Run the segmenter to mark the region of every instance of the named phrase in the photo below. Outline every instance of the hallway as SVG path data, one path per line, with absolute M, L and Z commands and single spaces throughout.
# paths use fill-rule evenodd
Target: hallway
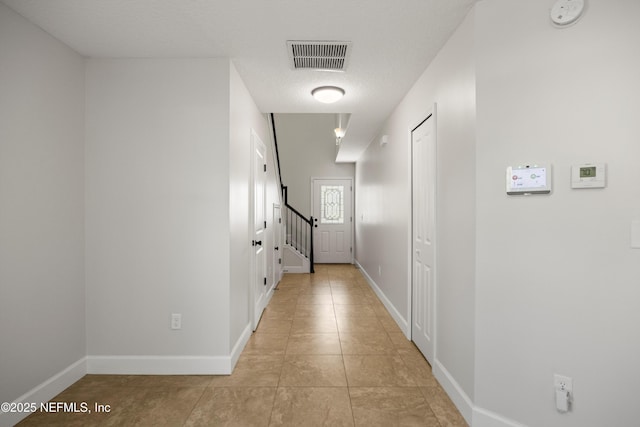
M 404 336 L 357 268 L 351 265 L 317 265 L 315 274 L 292 274 L 284 276 L 264 313 L 258 328 L 244 350 L 232 376 L 110 376 L 88 375 L 56 397 L 56 402 L 86 402 L 92 409 L 96 403 L 110 406 L 110 413 L 36 413 L 18 425 L 25 426 L 77 425 L 258 426 L 452 426 L 467 426 L 464 420 L 435 380 L 425 359 Z

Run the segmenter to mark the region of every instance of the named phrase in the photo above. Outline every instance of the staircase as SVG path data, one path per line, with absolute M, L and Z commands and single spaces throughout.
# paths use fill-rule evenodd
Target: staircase
M 285 242 L 284 265 L 284 271 L 291 273 L 314 273 L 313 245 L 313 217 L 306 218 L 288 203 L 287 190 L 287 186 L 282 186 L 282 190 L 285 208 L 284 215 Z
M 280 182 L 284 207 L 283 216 L 285 240 L 285 244 L 283 248 L 283 271 L 290 273 L 314 273 L 313 240 L 313 217 L 306 218 L 297 210 L 289 204 L 287 187 L 283 185 L 280 170 L 280 164 L 276 134 L 274 117 L 271 113 L 270 118 L 272 128 L 273 138 L 277 163 L 277 173 L 280 178 Z

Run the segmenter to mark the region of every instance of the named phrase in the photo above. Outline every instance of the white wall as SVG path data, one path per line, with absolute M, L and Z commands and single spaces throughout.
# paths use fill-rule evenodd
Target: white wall
M 212 371 L 229 353 L 230 220 L 229 215 L 229 75 L 229 59 L 91 59 L 87 67 L 86 177 L 86 204 L 87 348 L 90 358 L 89 371 L 120 371 L 154 369 L 143 357 L 164 356 L 180 361 L 182 356 L 203 356 L 205 369 Z M 170 313 L 182 313 L 182 331 L 169 330 Z M 143 356 L 142 362 L 134 356 Z
M 355 174 L 353 163 L 336 163 L 335 135 L 332 131 L 335 127 L 335 115 L 331 114 L 275 114 L 277 140 L 278 144 L 283 184 L 288 187 L 288 203 L 308 218 L 311 214 L 311 177 L 348 177 L 353 178 Z
M 85 352 L 84 233 L 84 178 L 83 159 L 84 83 L 84 62 L 81 57 L 0 3 L 0 337 L 0 402 L 12 401 L 84 358 Z M 1 414 L 0 424 L 10 423 Z
M 640 322 L 640 250 L 630 249 L 630 227 L 632 219 L 640 219 L 640 169 L 637 164 L 640 157 L 640 58 L 638 54 L 640 3 L 634 0 L 590 0 L 584 18 L 571 28 L 557 29 L 550 25 L 549 10 L 554 1 L 486 0 L 478 3 L 476 16 L 478 125 L 477 149 L 477 229 L 476 404 L 486 409 L 529 426 L 637 426 L 637 385 L 640 381 L 638 326 Z M 505 196 L 504 170 L 509 164 L 550 160 L 554 170 L 552 195 L 519 198 Z M 606 190 L 571 190 L 569 166 L 586 162 L 606 162 L 609 174 Z M 575 401 L 572 413 L 562 415 L 555 411 L 552 377 L 557 372 L 574 378 Z
M 522 425 L 539 426 L 637 425 L 634 409 L 635 386 L 640 380 L 640 342 L 637 337 L 640 264 L 640 251 L 630 248 L 631 221 L 640 219 L 640 200 L 637 195 L 640 124 L 635 116 L 640 109 L 640 58 L 636 53 L 640 30 L 634 22 L 640 10 L 638 2 L 593 0 L 579 24 L 562 30 L 551 27 L 548 13 L 553 2 L 483 0 L 461 26 L 380 131 L 391 136 L 386 148 L 372 143 L 357 164 L 357 258 L 396 311 L 402 315 L 407 312 L 408 218 L 395 212 L 409 209 L 408 128 L 434 102 L 438 102 L 438 280 L 436 374 L 465 416 L 476 426 Z M 505 193 L 504 172 L 507 165 L 550 160 L 555 171 L 553 195 L 510 198 Z M 569 183 L 570 165 L 585 162 L 606 162 L 610 176 L 605 190 L 571 190 Z M 554 410 L 553 373 L 565 374 L 574 378 L 574 404 L 571 412 L 563 415 Z M 474 115 L 474 74 L 477 102 Z
M 436 371 L 449 374 L 469 398 L 473 398 L 474 386 L 475 222 L 475 83 L 473 53 L 473 13 L 471 13 L 395 110 L 379 133 L 389 135 L 389 143 L 383 147 L 378 144 L 379 136 L 372 142 L 356 165 L 356 258 L 392 306 L 392 310 L 401 317 L 401 326 L 409 329 L 411 217 L 411 130 L 424 120 L 437 102 L 436 124 L 438 169 L 437 174 L 437 295 L 437 324 Z

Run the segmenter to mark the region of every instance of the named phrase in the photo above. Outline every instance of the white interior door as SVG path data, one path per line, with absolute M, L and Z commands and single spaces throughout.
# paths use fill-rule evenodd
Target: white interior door
M 436 187 L 436 152 L 435 119 L 431 114 L 427 119 L 412 131 L 412 243 L 412 325 L 411 329 L 412 339 L 428 361 L 432 364 L 434 355 L 435 283 L 435 219 Z
M 264 144 L 257 135 L 252 130 L 252 178 L 253 184 L 252 189 L 253 195 L 252 200 L 253 206 L 252 239 L 253 258 L 252 263 L 252 290 L 251 294 L 253 311 L 252 316 L 253 329 L 255 330 L 266 305 L 267 271 L 266 267 L 267 260 L 265 248 L 267 244 L 266 237 L 266 183 L 267 179 L 266 166 L 266 149 Z
M 283 252 L 282 247 L 282 225 L 281 208 L 279 204 L 274 204 L 273 209 L 273 234 L 274 238 L 273 275 L 273 284 L 274 286 L 278 284 L 282 277 L 282 256 Z
M 312 194 L 314 225 L 314 263 L 352 263 L 352 179 L 346 178 L 327 179 L 323 178 L 312 178 Z

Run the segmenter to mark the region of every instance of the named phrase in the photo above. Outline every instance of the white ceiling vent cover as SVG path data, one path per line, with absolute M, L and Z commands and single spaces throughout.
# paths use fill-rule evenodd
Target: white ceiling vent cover
M 347 66 L 351 51 L 351 42 L 337 41 L 287 41 L 287 47 L 291 68 L 295 70 L 307 69 L 307 70 L 330 71 L 345 71 Z

